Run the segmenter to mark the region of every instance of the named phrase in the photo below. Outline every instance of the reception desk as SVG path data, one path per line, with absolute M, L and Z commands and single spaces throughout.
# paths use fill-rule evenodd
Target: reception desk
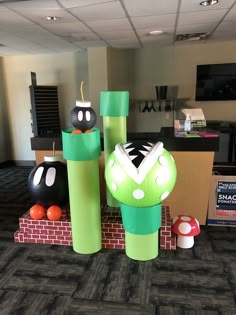
M 175 161 L 177 169 L 177 179 L 175 187 L 167 199 L 162 204 L 170 206 L 171 217 L 181 214 L 187 214 L 192 215 L 198 219 L 201 225 L 205 225 L 206 222 L 209 196 L 213 163 L 214 159 L 214 152 L 219 151 L 219 137 L 205 138 L 185 138 L 175 137 L 173 128 L 162 128 L 160 133 L 128 133 L 127 137 L 128 141 L 143 140 L 154 142 L 162 141 L 165 147 L 172 155 Z M 58 153 L 62 153 L 62 142 L 61 135 L 53 135 L 55 136 L 35 137 L 31 138 L 31 147 L 35 152 L 36 164 L 43 162 L 44 156 L 52 153 L 53 142 L 55 142 L 55 149 Z M 104 173 L 104 159 L 102 154 L 99 164 L 100 168 L 101 199 L 103 203 L 106 203 Z M 103 140 L 101 135 L 101 143 L 103 148 Z

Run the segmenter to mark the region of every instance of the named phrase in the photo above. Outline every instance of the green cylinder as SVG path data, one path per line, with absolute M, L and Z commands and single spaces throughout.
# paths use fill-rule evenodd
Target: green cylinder
M 74 251 L 81 254 L 91 254 L 100 250 L 102 246 L 101 243 L 101 217 L 100 196 L 99 173 L 99 163 L 98 159 L 101 153 L 99 129 L 93 127 L 93 133 L 73 134 L 70 132 L 74 129 L 67 129 L 62 132 L 63 150 L 63 155 L 67 162 L 69 193 L 72 233 L 72 239 Z
M 129 108 L 129 92 L 125 91 L 107 91 L 103 92 L 100 92 L 100 115 L 103 116 L 103 127 L 104 145 L 104 149 L 105 165 L 110 155 L 114 150 L 117 143 L 127 143 L 127 131 L 126 116 L 128 116 Z M 119 207 L 119 202 L 113 197 L 107 188 L 107 204 L 111 207 Z
M 135 260 L 139 260 L 144 261 L 153 259 L 157 257 L 158 255 L 159 240 L 158 239 L 158 231 L 161 226 L 162 210 L 162 203 L 149 207 L 140 207 L 140 208 L 127 205 L 121 203 L 120 206 L 121 206 L 122 222 L 125 230 L 126 252 L 127 256 Z
M 98 160 L 82 161 L 72 161 L 68 160 L 67 162 L 69 189 L 70 210 L 71 214 L 72 234 L 73 248 L 75 252 L 82 254 L 89 254 L 97 252 L 101 249 L 101 215 L 100 200 L 99 177 L 99 165 Z
M 158 255 L 158 242 L 159 244 L 158 235 L 158 231 L 151 234 L 142 235 L 138 234 L 134 234 L 127 232 L 125 232 L 126 251 L 126 255 L 130 258 L 135 260 L 144 261 L 150 260 L 156 258 Z

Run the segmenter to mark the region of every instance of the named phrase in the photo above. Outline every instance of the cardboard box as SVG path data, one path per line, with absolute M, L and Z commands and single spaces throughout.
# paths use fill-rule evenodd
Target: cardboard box
M 236 226 L 236 176 L 224 175 L 212 175 L 212 179 L 211 184 L 209 200 L 207 225 L 229 226 Z

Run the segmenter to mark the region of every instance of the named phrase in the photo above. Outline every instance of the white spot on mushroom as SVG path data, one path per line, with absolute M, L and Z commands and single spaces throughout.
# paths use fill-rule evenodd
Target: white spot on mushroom
M 168 197 L 169 193 L 168 191 L 167 191 L 163 193 L 160 198 L 162 201 L 166 198 Z
M 191 218 L 187 216 L 181 216 L 181 219 L 184 221 L 191 221 Z
M 116 184 L 114 183 L 112 183 L 111 186 L 112 190 L 116 191 L 118 188 Z
M 138 189 L 134 190 L 132 194 L 135 199 L 142 199 L 144 197 L 144 193 L 141 189 Z
M 185 234 L 187 234 L 191 232 L 191 226 L 190 224 L 186 222 L 181 222 L 183 223 L 180 223 L 178 228 L 180 233 Z
M 161 165 L 164 166 L 168 166 L 168 161 L 166 157 L 162 155 L 161 155 L 158 160 Z
M 115 162 L 112 158 L 109 162 L 109 166 L 112 167 L 114 164 Z

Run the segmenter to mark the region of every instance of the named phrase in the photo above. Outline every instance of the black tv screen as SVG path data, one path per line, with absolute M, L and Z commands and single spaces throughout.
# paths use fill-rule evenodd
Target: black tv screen
M 197 65 L 196 88 L 195 101 L 213 101 L 232 100 L 236 100 L 236 63 L 228 63 L 226 64 L 217 64 L 201 65 Z

